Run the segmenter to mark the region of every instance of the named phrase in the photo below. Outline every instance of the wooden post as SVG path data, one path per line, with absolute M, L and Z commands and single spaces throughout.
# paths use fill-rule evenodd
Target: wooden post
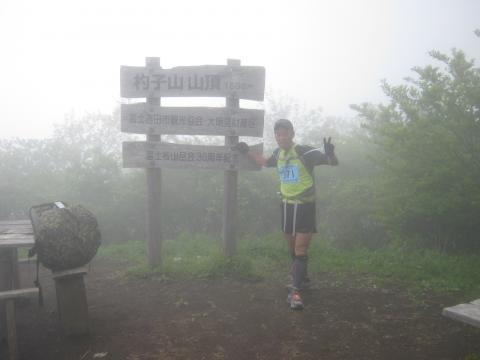
M 6 302 L 6 322 L 8 331 L 8 338 L 9 360 L 16 360 L 18 357 L 18 351 L 17 338 L 15 306 L 15 299 L 7 299 Z
M 18 270 L 16 266 L 17 256 L 17 248 L 8 248 L 0 250 L 0 291 L 6 290 L 10 290 L 16 288 L 18 284 Z
M 146 168 L 147 194 L 147 229 L 146 233 L 147 239 L 148 264 L 152 267 L 162 266 L 161 249 L 162 239 L 161 212 L 161 168 Z M 147 68 L 151 69 L 160 68 L 160 58 L 156 57 L 146 57 L 145 62 Z M 160 106 L 160 97 L 149 96 L 147 99 L 147 104 Z M 154 142 L 152 141 L 159 142 L 161 141 L 160 135 L 154 134 L 147 134 L 147 141 Z
M 235 254 L 236 248 L 237 196 L 238 170 L 226 170 L 224 173 L 224 193 L 223 216 L 223 248 L 225 256 L 231 256 Z M 238 109 L 239 107 L 239 101 L 238 97 L 226 97 L 226 107 Z M 225 145 L 232 146 L 238 143 L 239 137 L 237 136 L 225 136 Z M 232 59 L 228 59 L 226 63 L 230 66 L 240 66 L 240 60 Z
M 13 268 L 12 259 L 13 257 L 10 248 L 0 250 L 0 291 L 10 290 L 14 287 L 12 287 L 12 280 L 13 274 L 12 272 Z M 0 300 L 0 343 L 7 337 L 6 316 L 6 310 L 5 301 Z
M 18 252 L 17 248 L 13 248 L 12 247 L 11 252 L 12 280 L 12 289 L 19 289 L 20 287 L 20 282 L 18 264 Z
M 78 268 L 70 270 L 53 272 L 53 277 L 55 281 L 55 285 L 58 311 L 60 320 L 64 334 L 68 336 L 76 336 L 85 335 L 89 333 L 88 307 L 84 282 L 84 276 L 86 272 L 86 268 Z
M 32 295 L 38 295 L 38 288 L 28 288 L 26 289 L 8 290 L 0 292 L 0 301 L 5 302 L 6 316 L 4 321 L 6 325 L 7 333 L 7 340 L 10 360 L 16 360 L 18 357 L 17 334 L 16 319 L 16 307 L 15 301 L 17 298 L 21 298 Z

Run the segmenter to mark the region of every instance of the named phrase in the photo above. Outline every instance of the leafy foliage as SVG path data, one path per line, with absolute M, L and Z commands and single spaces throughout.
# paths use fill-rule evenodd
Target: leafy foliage
M 477 183 L 480 175 L 480 69 L 475 67 L 473 61 L 467 60 L 463 52 L 454 50 L 451 57 L 434 51 L 430 55 L 444 65 L 443 69 L 432 66 L 413 69 L 418 77 L 407 79 L 407 85 L 391 86 L 384 82 L 384 90 L 390 99 L 390 104 L 375 106 L 365 104 L 355 107 L 364 121 L 372 142 L 378 145 L 373 157 L 380 170 L 375 186 L 377 213 L 381 213 L 380 218 L 387 227 L 407 236 L 419 236 L 429 245 L 441 249 L 459 248 L 468 250 L 479 249 L 478 234 L 480 226 L 477 220 L 480 209 L 480 188 Z

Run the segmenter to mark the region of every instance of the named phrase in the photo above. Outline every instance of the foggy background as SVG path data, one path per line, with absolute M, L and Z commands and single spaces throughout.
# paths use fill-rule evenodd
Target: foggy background
M 480 169 L 480 72 L 478 65 L 480 39 L 473 31 L 479 27 L 480 1 L 364 1 L 228 2 L 224 1 L 124 2 L 112 1 L 72 3 L 63 2 L 3 1 L 0 5 L 0 31 L 3 51 L 0 60 L 0 220 L 25 218 L 30 206 L 55 200 L 87 206 L 98 217 L 105 243 L 145 240 L 145 170 L 121 168 L 121 142 L 136 136 L 120 133 L 119 65 L 143 66 L 146 56 L 160 56 L 163 68 L 193 65 L 226 64 L 227 58 L 239 58 L 243 64 L 266 67 L 266 94 L 264 103 L 241 101 L 241 107 L 265 107 L 264 139 L 240 138 L 250 143 L 264 142 L 266 156 L 275 148 L 271 125 L 278 118 L 290 118 L 295 124 L 297 142 L 321 148 L 323 136 L 332 136 L 340 163 L 339 167 L 320 166 L 315 169 L 319 235 L 342 248 L 364 247 L 377 248 L 393 244 L 427 247 L 443 251 L 471 251 L 479 249 Z M 182 233 L 200 233 L 219 238 L 222 226 L 223 172 L 166 169 L 162 174 L 162 220 L 165 238 L 174 238 Z M 272 169 L 255 172 L 240 172 L 238 191 L 238 230 L 240 238 L 265 236 L 279 230 L 278 174 Z M 162 99 L 162 105 L 225 105 L 224 98 L 212 99 Z M 168 142 L 223 143 L 224 137 L 182 137 L 162 136 Z
M 92 112 L 111 113 L 119 101 L 119 65 L 142 66 L 146 56 L 159 56 L 164 68 L 185 65 L 225 64 L 227 58 L 239 58 L 243 65 L 265 66 L 267 96 L 290 96 L 309 108 L 322 108 L 325 116 L 354 116 L 348 105 L 366 101 L 376 103 L 385 99 L 379 85 L 382 78 L 397 84 L 414 67 L 429 63 L 427 52 L 433 49 L 447 52 L 454 47 L 465 50 L 471 57 L 479 58 L 480 48 L 471 33 L 478 25 L 480 2 L 473 0 L 414 0 L 274 1 L 144 1 L 101 1 L 87 0 L 80 2 L 49 0 L 44 1 L 4 0 L 0 3 L 0 35 L 2 46 L 0 62 L 0 138 L 52 136 L 52 124 L 63 121 L 65 114 Z

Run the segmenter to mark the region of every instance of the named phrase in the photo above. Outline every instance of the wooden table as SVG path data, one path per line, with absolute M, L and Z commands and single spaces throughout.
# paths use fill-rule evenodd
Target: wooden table
M 58 311 L 63 330 L 66 335 L 84 335 L 89 333 L 88 306 L 84 281 L 84 276 L 87 272 L 86 266 L 78 268 L 62 271 L 52 271 L 55 282 Z M 10 290 L 20 289 L 18 270 L 18 259 L 17 249 L 20 247 L 31 247 L 35 244 L 32 226 L 29 220 L 21 221 L 0 221 L 0 293 Z M 2 318 L 5 318 L 5 310 L 0 305 L 0 339 L 5 329 L 2 329 Z
M 23 247 L 31 247 L 35 244 L 32 226 L 30 220 L 21 220 L 19 221 L 0 221 L 0 293 L 9 295 L 9 291 L 15 290 L 20 288 L 19 274 L 18 269 L 18 248 Z M 8 321 L 5 308 L 1 300 L 0 309 L 0 339 L 6 336 L 7 330 L 6 325 Z M 10 359 L 16 359 L 16 349 L 10 349 L 11 354 Z M 11 342 L 10 339 L 12 331 L 9 331 L 9 343 Z M 19 294 L 13 294 L 16 296 Z
M 20 287 L 18 272 L 18 253 L 17 249 L 21 247 L 32 247 L 35 243 L 32 226 L 29 220 L 18 220 L 16 221 L 0 221 L 0 291 L 16 289 Z

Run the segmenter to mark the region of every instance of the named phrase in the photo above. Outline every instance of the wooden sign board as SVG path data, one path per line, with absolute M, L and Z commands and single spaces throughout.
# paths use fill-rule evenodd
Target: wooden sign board
M 129 133 L 148 134 L 165 134 L 198 135 L 242 136 L 263 137 L 264 115 L 264 110 L 223 108 L 203 107 L 165 107 L 155 106 L 144 103 L 137 104 L 121 104 L 121 131 Z
M 196 168 L 226 170 L 259 170 L 262 168 L 244 155 L 232 150 L 230 146 L 213 146 L 199 145 L 177 144 L 150 142 L 123 142 L 123 167 L 128 168 Z M 251 151 L 257 153 L 263 153 L 263 144 L 251 145 Z
M 152 67 L 142 67 L 120 66 L 121 97 L 128 98 L 169 97 L 233 97 L 237 98 L 263 101 L 264 97 L 265 77 L 265 68 L 257 66 L 206 65 L 202 66 L 177 67 L 170 69 L 164 69 Z

